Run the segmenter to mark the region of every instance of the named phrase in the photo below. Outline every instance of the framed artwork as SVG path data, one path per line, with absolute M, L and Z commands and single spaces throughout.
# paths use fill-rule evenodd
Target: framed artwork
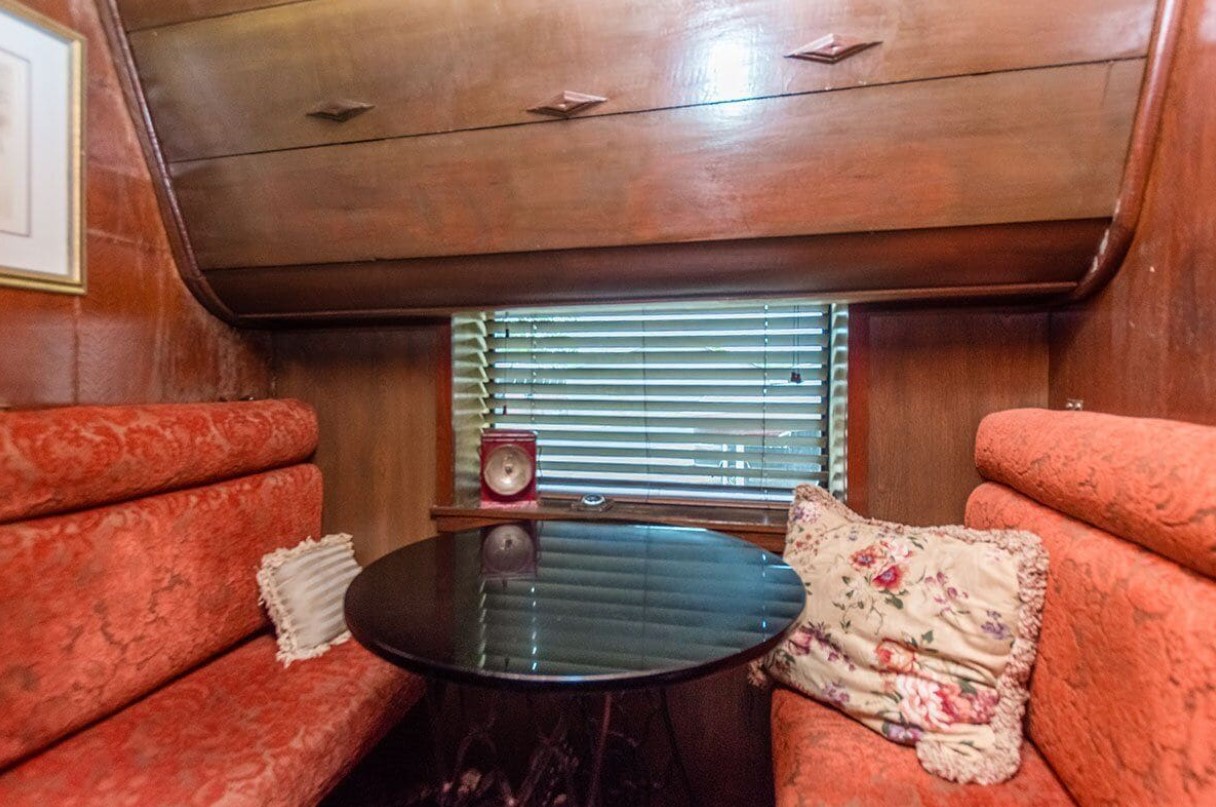
M 79 294 L 85 291 L 85 265 L 82 234 L 83 200 L 83 98 L 84 42 L 83 37 L 11 0 L 0 0 L 0 285 Z

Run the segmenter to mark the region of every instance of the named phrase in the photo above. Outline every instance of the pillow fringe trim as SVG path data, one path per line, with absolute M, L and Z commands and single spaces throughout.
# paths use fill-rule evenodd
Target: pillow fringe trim
M 340 533 L 326 536 L 320 539 L 308 538 L 293 547 L 280 548 L 264 556 L 256 575 L 259 591 L 259 603 L 266 608 L 276 628 L 277 646 L 276 659 L 288 667 L 293 662 L 319 657 L 334 647 L 351 639 L 349 629 L 323 644 L 304 648 L 299 645 L 296 636 L 298 628 L 281 598 L 274 582 L 274 573 L 286 563 L 302 555 L 320 548 L 335 546 L 353 551 L 353 538 L 350 534 Z
M 963 783 L 995 784 L 1011 778 L 1019 769 L 1021 762 L 1022 727 L 1029 693 L 1027 684 L 1037 655 L 1037 645 L 1047 584 L 1048 556 L 1038 536 L 1030 532 L 1013 530 L 979 531 L 961 527 L 941 527 L 942 532 L 963 542 L 993 544 L 1017 559 L 1020 607 L 1010 659 L 996 683 L 999 701 L 989 724 L 993 732 L 994 745 L 988 752 L 975 757 L 965 757 L 952 750 L 946 743 L 923 739 L 916 747 L 918 758 L 925 769 L 948 780 Z

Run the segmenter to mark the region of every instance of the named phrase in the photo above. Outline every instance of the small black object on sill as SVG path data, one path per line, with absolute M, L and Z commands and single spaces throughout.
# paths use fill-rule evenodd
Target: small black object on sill
M 610 498 L 597 494 L 588 494 L 571 503 L 571 509 L 576 511 L 589 512 L 602 512 L 612 508 L 613 502 Z

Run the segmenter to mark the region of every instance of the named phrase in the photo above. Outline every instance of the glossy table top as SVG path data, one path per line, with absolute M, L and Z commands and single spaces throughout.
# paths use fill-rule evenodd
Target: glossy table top
M 613 689 L 674 683 L 740 664 L 760 655 L 778 643 L 802 611 L 805 594 L 798 576 L 780 557 L 741 540 L 707 530 L 651 525 L 547 521 L 529 522 L 431 538 L 395 551 L 368 566 L 352 583 L 346 595 L 346 619 L 355 638 L 378 655 L 414 672 L 459 682 L 490 686 L 562 689 Z

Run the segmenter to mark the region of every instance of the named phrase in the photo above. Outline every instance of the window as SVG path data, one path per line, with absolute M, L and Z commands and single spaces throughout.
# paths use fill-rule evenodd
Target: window
M 476 478 L 478 434 L 481 428 L 524 428 L 539 433 L 539 491 L 548 496 L 594 493 L 652 501 L 705 500 L 788 501 L 793 486 L 809 481 L 843 494 L 847 363 L 847 310 L 842 306 L 808 302 L 773 302 L 666 304 L 506 310 L 458 318 L 454 325 L 454 415 L 458 444 L 458 474 Z

